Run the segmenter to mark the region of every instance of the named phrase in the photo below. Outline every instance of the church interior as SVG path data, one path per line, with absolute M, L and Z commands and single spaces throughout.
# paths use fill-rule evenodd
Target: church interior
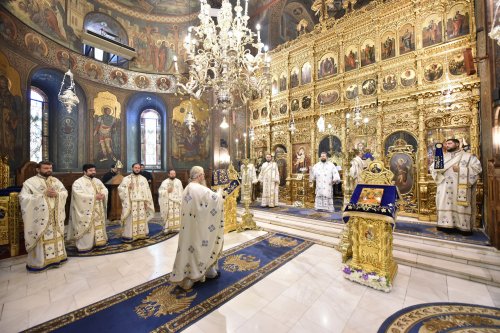
M 0 2 L 0 332 L 16 332 L 216 332 L 444 332 L 453 327 L 500 333 L 500 66 L 500 2 L 496 0 L 146 0 L 9 0 Z M 109 191 L 106 216 L 108 247 L 83 254 L 66 241 L 67 263 L 34 273 L 27 270 L 27 234 L 19 198 L 23 183 L 40 172 L 40 161 L 52 161 L 53 174 L 69 192 L 65 207 L 67 228 L 73 184 L 81 177 L 84 164 L 93 164 L 99 180 L 113 169 L 112 180 L 103 181 Z M 179 243 L 179 232 L 164 233 L 160 186 L 174 169 L 184 188 L 192 181 L 191 167 L 201 165 L 209 189 L 224 189 L 224 236 L 218 277 L 184 291 L 168 285 Z M 124 244 L 120 238 L 123 222 L 119 186 L 136 162 L 145 166 L 155 210 L 147 238 Z M 448 178 L 442 188 L 436 180 L 443 168 L 457 173 L 457 209 L 468 222 L 464 230 L 442 225 L 443 203 L 454 182 Z M 340 179 L 328 182 L 329 210 L 318 209 L 320 178 L 314 171 L 323 152 Z M 454 151 L 446 147 L 451 138 L 469 161 L 460 160 L 460 171 L 445 162 Z M 275 164 L 271 193 L 263 170 Z M 470 161 L 478 161 L 482 169 L 473 176 Z M 355 160 L 361 158 L 361 168 L 356 176 Z

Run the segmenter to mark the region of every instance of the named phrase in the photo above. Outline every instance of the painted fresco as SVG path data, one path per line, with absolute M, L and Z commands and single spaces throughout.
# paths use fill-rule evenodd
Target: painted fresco
M 324 54 L 318 63 L 318 79 L 319 79 L 332 75 L 337 74 L 338 70 L 338 59 L 337 55 L 331 52 Z
M 399 54 L 402 55 L 408 52 L 414 51 L 415 49 L 415 36 L 414 27 L 413 25 L 408 23 L 409 24 L 404 24 L 399 30 Z
M 159 78 L 156 82 L 156 85 L 159 90 L 166 91 L 172 86 L 172 84 L 168 78 L 162 77 L 163 78 Z
M 369 80 L 365 80 L 362 85 L 362 91 L 363 95 L 371 95 L 375 93 L 377 89 L 377 84 L 375 80 L 373 79 L 367 79 Z
M 298 99 L 294 99 L 293 101 L 292 99 L 291 106 L 291 111 L 294 112 L 298 111 L 299 109 L 299 103 Z
M 279 92 L 287 90 L 287 77 L 286 73 L 282 73 L 280 76 L 279 81 Z
M 350 71 L 357 68 L 358 58 L 358 54 L 357 47 L 353 45 L 352 45 L 347 48 L 344 56 L 345 72 Z
M 462 53 L 457 53 L 459 54 L 456 54 L 450 59 L 449 64 L 449 70 L 450 74 L 455 75 L 461 75 L 465 73 L 465 65 L 464 58 Z
M 439 15 L 433 14 L 426 18 L 422 26 L 422 41 L 423 47 L 430 46 L 442 42 L 442 21 Z
M 306 84 L 310 83 L 312 78 L 311 71 L 311 64 L 307 62 L 302 66 L 301 77 L 301 84 Z
M 296 67 L 294 67 L 291 72 L 290 79 L 290 88 L 294 88 L 298 86 L 299 84 L 299 69 Z
M 281 113 L 282 115 L 287 113 L 288 107 L 286 103 L 285 103 L 281 105 L 279 111 L 280 115 Z
M 395 74 L 388 74 L 383 77 L 382 87 L 384 91 L 390 91 L 396 88 L 397 84 L 397 79 Z
M 338 101 L 339 97 L 339 92 L 336 90 L 327 90 L 320 93 L 317 98 L 319 104 L 326 105 L 332 104 Z
M 311 160 L 311 154 L 309 144 L 293 144 L 292 147 L 292 173 L 299 173 L 303 172 L 307 173 L 310 166 Z
M 381 40 L 381 59 L 383 60 L 395 57 L 396 53 L 396 42 L 395 33 L 391 31 L 384 33 Z
M 302 99 L 302 109 L 308 109 L 311 105 L 312 100 L 310 96 L 304 96 Z
M 273 77 L 272 80 L 272 95 L 276 95 L 279 91 L 278 86 L 278 79 L 275 77 Z
M 100 92 L 94 100 L 94 130 L 93 134 L 94 140 L 94 161 L 98 169 L 107 169 L 118 160 L 121 160 L 121 106 L 116 96 L 108 92 Z
M 31 33 L 27 33 L 24 39 L 25 45 L 30 52 L 31 52 L 33 56 L 41 58 L 42 57 L 46 57 L 48 53 L 48 48 L 46 44 L 38 35 Z
M 470 29 L 469 24 L 470 20 L 469 13 L 466 8 L 464 4 L 458 4 L 453 6 L 447 14 L 446 29 L 447 38 L 450 39 L 470 34 Z
M 112 28 L 117 27 L 126 32 L 128 36 L 120 36 L 119 41 L 136 49 L 137 55 L 134 60 L 129 63 L 129 69 L 143 72 L 158 73 L 165 73 L 172 70 L 174 54 L 181 60 L 186 60 L 186 53 L 183 46 L 184 39 L 187 34 L 187 27 L 193 24 L 190 20 L 194 20 L 196 15 L 179 17 L 175 15 L 183 15 L 189 12 L 188 7 L 183 3 L 176 3 L 164 0 L 156 1 L 122 1 L 120 5 L 116 1 L 98 0 L 90 0 L 86 2 L 57 0 L 48 1 L 42 0 L 12 0 L 4 2 L 3 6 L 30 27 L 63 46 L 80 53 L 82 49 L 81 41 L 78 36 L 82 31 L 87 14 L 97 13 L 108 19 L 99 20 L 99 24 L 104 23 L 103 27 L 113 33 L 118 32 Z M 4 13 L 0 19 L 5 24 L 0 29 L 7 39 L 14 40 L 16 32 L 14 24 L 6 19 Z M 184 61 L 179 61 L 179 71 L 184 71 Z M 193 1 L 190 6 L 199 8 L 199 2 Z M 114 17 L 107 16 L 107 6 Z M 146 12 L 151 14 L 146 20 L 144 16 Z M 95 12 L 98 7 L 102 13 Z M 100 26 L 96 31 L 100 33 Z M 36 55 L 43 55 L 41 51 Z M 35 38 L 34 43 L 39 43 Z
M 366 66 L 375 63 L 376 59 L 375 58 L 375 43 L 370 39 L 364 41 L 362 45 L 360 50 L 361 66 Z
M 172 157 L 175 163 L 176 167 L 191 167 L 193 162 L 200 163 L 200 165 L 206 165 L 209 159 L 210 145 L 209 131 L 210 129 L 210 119 L 207 111 L 208 107 L 203 101 L 197 100 L 187 100 L 180 103 L 173 111 L 173 117 L 172 121 L 174 136 L 172 142 Z M 185 114 L 192 110 L 195 120 L 195 122 L 190 130 L 184 123 Z
M 0 106 L 1 110 L 0 115 L 0 154 L 9 156 L 11 167 L 17 168 L 22 160 L 14 158 L 21 149 L 21 117 L 22 107 L 21 101 L 22 99 L 19 74 L 14 68 L 10 66 L 4 54 L 0 52 Z
M 0 35 L 7 40 L 9 40 L 14 41 L 17 36 L 17 28 L 15 24 L 11 18 L 5 13 L 1 11 L 0 12 Z
M 90 61 L 89 61 L 85 63 L 84 68 L 84 73 L 90 78 L 96 80 L 101 80 L 103 77 L 103 72 L 102 67 L 98 64 L 94 62 Z
M 416 81 L 416 75 L 415 70 L 411 69 L 406 69 L 405 71 L 400 74 L 400 81 L 402 86 L 407 87 L 413 85 Z
M 354 84 L 352 84 L 348 86 L 345 93 L 347 99 L 353 99 L 357 97 L 358 97 L 359 93 L 358 89 L 358 85 Z
M 411 192 L 413 188 L 414 178 L 415 178 L 414 171 L 414 164 L 413 160 L 410 155 L 402 153 L 393 154 L 389 163 L 390 169 L 394 174 L 394 183 L 398 188 L 401 194 L 407 194 Z
M 443 65 L 439 63 L 432 63 L 424 67 L 424 79 L 429 82 L 432 82 L 437 80 L 441 78 L 443 74 Z
M 134 82 L 137 87 L 141 89 L 145 89 L 149 87 L 150 84 L 150 80 L 144 75 L 140 75 L 136 77 L 135 76 Z
M 68 53 L 66 50 L 58 50 L 56 54 L 57 61 L 59 65 L 65 68 L 71 69 L 73 70 L 76 66 L 76 58 Z

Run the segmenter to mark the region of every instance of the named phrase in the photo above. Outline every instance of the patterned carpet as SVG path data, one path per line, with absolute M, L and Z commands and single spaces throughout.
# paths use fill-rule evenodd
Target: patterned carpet
M 441 333 L 450 332 L 487 333 L 500 332 L 500 308 L 489 307 L 485 306 L 460 303 L 447 303 L 427 303 L 411 306 L 403 309 L 395 313 L 385 320 L 379 329 L 377 333 Z
M 204 283 L 198 283 L 188 292 L 169 284 L 169 274 L 143 284 L 106 299 L 29 329 L 25 332 L 45 332 L 50 331 L 67 332 L 177 332 L 187 327 L 231 299 L 268 275 L 310 247 L 313 243 L 299 238 L 283 234 L 269 233 L 225 251 L 219 260 L 220 276 L 216 279 L 208 280 Z
M 437 230 L 436 225 L 428 223 L 410 222 L 404 220 L 404 217 L 399 217 L 396 224 L 395 232 L 399 233 L 433 238 L 473 244 L 477 245 L 490 246 L 491 244 L 489 239 L 482 229 L 477 229 L 469 236 L 465 236 L 457 232 L 452 232 L 448 233 Z M 261 207 L 259 202 L 254 202 L 251 207 L 252 209 L 299 217 L 315 219 L 335 223 L 343 223 L 342 218 L 342 204 L 340 200 L 336 200 L 334 204 L 335 208 L 335 212 L 331 213 L 322 211 L 317 211 L 311 208 L 301 208 L 283 205 L 278 207 L 271 208 L 265 207 Z
M 148 223 L 149 231 L 149 238 L 135 241 L 131 243 L 124 243 L 121 238 L 122 228 L 119 220 L 112 221 L 108 221 L 106 225 L 106 230 L 108 237 L 108 245 L 103 248 L 96 248 L 89 252 L 79 253 L 73 242 L 67 242 L 66 245 L 67 254 L 71 257 L 78 257 L 97 256 L 129 251 L 156 244 L 172 237 L 176 235 L 177 233 L 164 234 L 163 230 L 164 226 L 164 222 L 161 218 L 155 217 Z

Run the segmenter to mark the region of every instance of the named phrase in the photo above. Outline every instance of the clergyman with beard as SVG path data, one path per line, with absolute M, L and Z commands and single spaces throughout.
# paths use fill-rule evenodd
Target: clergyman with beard
M 316 182 L 315 210 L 324 210 L 330 212 L 334 212 L 333 195 L 333 185 L 340 182 L 340 177 L 336 166 L 331 162 L 327 160 L 327 153 L 323 151 L 320 155 L 320 161 L 314 165 L 311 171 L 309 180 L 311 188 L 315 180 Z
M 86 252 L 91 251 L 95 248 L 101 248 L 106 246 L 108 238 L 106 232 L 107 201 L 108 195 L 108 191 L 104 184 L 99 179 L 95 178 L 96 172 L 96 167 L 92 164 L 83 164 L 83 176 L 76 180 L 72 186 L 70 213 L 67 236 L 68 241 L 74 239 L 78 252 Z
M 464 235 L 468 235 L 472 234 L 472 230 L 475 219 L 476 207 L 476 184 L 482 169 L 480 162 L 477 157 L 461 149 L 459 139 L 447 139 L 444 145 L 446 149 L 444 156 L 444 169 L 435 169 L 433 163 L 431 166 L 431 174 L 437 185 L 436 195 L 437 223 L 438 230 L 445 231 L 451 231 L 455 228 Z
M 40 161 L 36 167 L 37 174 L 24 182 L 19 197 L 24 225 L 25 246 L 28 253 L 27 258 L 27 266 L 28 271 L 41 271 L 50 268 L 59 266 L 68 260 L 65 248 L 64 237 L 65 205 L 68 193 L 61 181 L 52 176 L 52 162 L 46 161 Z
M 195 282 L 203 282 L 207 279 L 216 278 L 218 274 L 217 269 L 217 262 L 222 251 L 224 234 L 223 193 L 222 188 L 217 192 L 213 192 L 206 186 L 204 170 L 199 166 L 194 166 L 190 171 L 190 182 L 182 192 L 181 213 L 181 228 L 179 234 L 178 247 L 173 269 L 170 278 L 170 282 L 179 286 L 185 290 L 190 290 Z
M 118 192 L 122 203 L 122 209 L 121 220 L 123 228 L 122 235 L 123 242 L 131 242 L 140 239 L 145 239 L 149 237 L 149 233 L 148 222 L 154 217 L 154 207 L 151 190 L 147 180 L 141 173 L 140 164 L 135 162 L 132 166 L 132 173 L 124 178 L 118 188 Z
M 169 172 L 169 177 L 162 182 L 158 190 L 159 196 L 159 203 L 161 215 L 165 223 L 164 229 L 164 233 L 167 233 L 180 230 L 180 210 L 183 187 L 182 182 L 176 178 L 176 171 L 172 168 Z

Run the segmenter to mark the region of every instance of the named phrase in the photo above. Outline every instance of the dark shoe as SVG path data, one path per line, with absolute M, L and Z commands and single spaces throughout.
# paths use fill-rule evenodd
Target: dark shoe
M 451 228 L 447 228 L 438 226 L 435 228 L 439 231 L 446 233 L 452 233 L 453 231 L 453 229 Z

